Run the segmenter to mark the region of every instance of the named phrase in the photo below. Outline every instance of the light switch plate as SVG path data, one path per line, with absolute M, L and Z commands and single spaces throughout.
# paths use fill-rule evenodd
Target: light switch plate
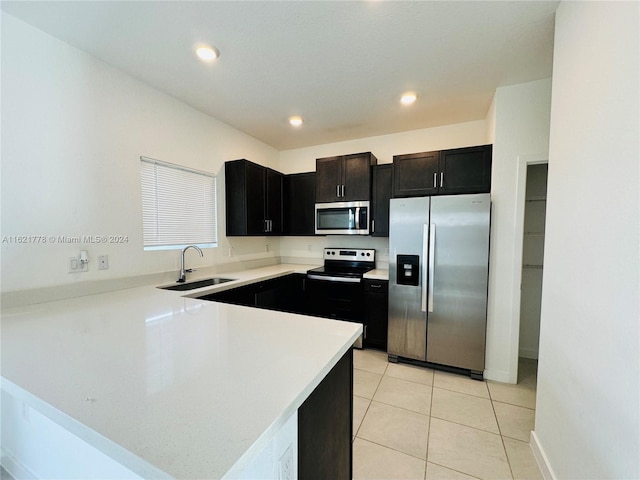
M 88 263 L 83 263 L 81 262 L 79 257 L 69 257 L 69 268 L 68 272 L 71 273 L 88 272 Z

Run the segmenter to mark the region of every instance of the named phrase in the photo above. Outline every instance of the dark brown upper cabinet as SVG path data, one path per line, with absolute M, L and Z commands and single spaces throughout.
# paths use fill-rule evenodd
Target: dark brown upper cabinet
M 393 197 L 405 197 L 444 194 L 475 193 L 490 193 L 491 182 L 492 145 L 479 146 L 431 152 L 427 152 L 403 155 L 397 155 L 393 157 Z
M 397 155 L 393 157 L 393 197 L 401 197 L 422 196 L 436 194 L 438 191 L 438 180 L 440 152 L 426 152 L 402 155 Z
M 281 235 L 283 230 L 283 175 L 276 171 L 243 159 L 225 162 L 226 236 Z
M 372 168 L 373 181 L 371 209 L 372 213 L 371 236 L 378 237 L 389 237 L 389 203 L 392 193 L 392 164 L 385 164 L 383 165 L 377 165 Z
M 351 201 L 369 201 L 371 194 L 371 166 L 377 165 L 377 158 L 370 152 L 316 159 L 316 203 Z
M 315 235 L 315 211 L 316 189 L 316 176 L 315 172 L 310 172 L 306 173 L 290 174 L 284 176 L 284 235 L 296 235 L 300 236 Z

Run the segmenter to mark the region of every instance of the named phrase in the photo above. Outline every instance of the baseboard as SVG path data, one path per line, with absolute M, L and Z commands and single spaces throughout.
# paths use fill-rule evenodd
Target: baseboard
M 504 383 L 510 383 L 512 384 L 517 382 L 512 381 L 510 377 L 509 372 L 500 370 L 490 369 L 484 369 L 484 379 Z
M 544 480 L 556 480 L 557 478 L 550 465 L 547 457 L 540 443 L 535 431 L 531 431 L 530 440 L 530 447 L 532 451 L 534 457 L 537 463 Z
M 538 359 L 538 350 L 534 349 L 528 349 L 520 348 L 519 351 L 519 357 L 536 360 Z
M 16 458 L 0 446 L 0 463 L 6 472 L 10 474 L 14 479 L 27 480 L 36 480 L 38 477 L 25 466 L 19 462 Z

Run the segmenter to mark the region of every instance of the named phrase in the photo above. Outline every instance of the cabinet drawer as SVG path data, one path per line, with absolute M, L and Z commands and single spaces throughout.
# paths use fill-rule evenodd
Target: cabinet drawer
M 365 292 L 378 293 L 388 293 L 388 281 L 384 280 L 379 280 L 365 279 L 364 284 Z

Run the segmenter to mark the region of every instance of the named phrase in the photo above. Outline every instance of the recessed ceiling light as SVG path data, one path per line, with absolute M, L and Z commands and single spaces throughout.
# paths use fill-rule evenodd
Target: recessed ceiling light
M 303 119 L 299 116 L 293 116 L 289 118 L 289 122 L 292 126 L 297 127 L 301 126 L 303 123 Z
M 220 52 L 214 47 L 206 45 L 208 46 L 201 46 L 196 49 L 196 53 L 199 58 L 204 61 L 214 61 L 220 56 Z
M 417 98 L 417 94 L 413 92 L 408 92 L 404 94 L 403 94 L 401 98 L 401 103 L 405 105 L 409 105 L 414 103 L 415 102 Z

